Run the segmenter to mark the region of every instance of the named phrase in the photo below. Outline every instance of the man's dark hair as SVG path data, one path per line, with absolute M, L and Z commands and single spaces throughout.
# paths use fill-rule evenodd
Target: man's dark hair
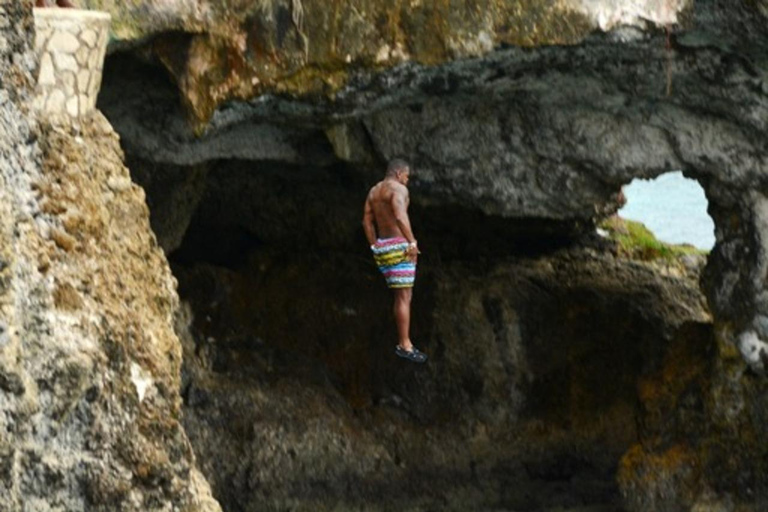
M 399 158 L 395 158 L 390 161 L 387 168 L 386 176 L 394 176 L 397 172 L 402 170 L 409 169 L 409 164 L 404 160 Z

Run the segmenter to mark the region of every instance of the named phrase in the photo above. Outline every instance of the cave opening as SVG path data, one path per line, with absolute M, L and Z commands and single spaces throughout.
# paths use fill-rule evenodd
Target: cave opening
M 177 329 L 184 348 L 183 389 L 186 429 L 202 469 L 226 511 L 255 510 L 265 502 L 275 507 L 378 504 L 404 506 L 419 498 L 449 504 L 456 510 L 487 508 L 533 509 L 616 505 L 619 501 L 615 477 L 623 454 L 646 433 L 661 428 L 653 414 L 676 406 L 677 395 L 685 392 L 688 417 L 704 414 L 700 398 L 711 353 L 711 324 L 697 281 L 686 276 L 661 275 L 653 266 L 622 260 L 581 236 L 591 225 L 544 219 L 513 219 L 431 199 L 428 181 L 413 180 L 412 220 L 423 251 L 414 299 L 413 338 L 432 358 L 424 369 L 405 365 L 392 354 L 394 334 L 389 295 L 368 255 L 359 220 L 365 195 L 384 167 L 379 154 L 364 163 L 340 160 L 323 127 L 255 122 L 247 127 L 226 129 L 215 142 L 187 137 L 175 87 L 157 66 L 120 54 L 106 67 L 102 108 L 125 137 L 124 148 L 132 177 L 146 190 L 153 228 L 177 279 L 182 308 Z M 252 129 L 258 135 L 248 153 L 224 154 L 222 149 L 242 145 L 242 134 Z M 176 147 L 177 160 L 169 160 L 170 151 L 151 149 L 167 143 Z
M 508 220 L 415 203 L 411 216 L 424 248 L 414 303 L 413 337 L 432 356 L 428 369 L 405 366 L 391 354 L 394 336 L 389 295 L 363 249 L 366 245 L 359 227 L 360 206 L 372 176 L 341 162 L 322 168 L 273 162 L 218 160 L 196 170 L 153 165 L 149 192 L 157 234 L 174 234 L 160 212 L 180 212 L 168 201 L 195 199 L 186 227 L 168 257 L 191 317 L 180 330 L 185 346 L 185 426 L 217 496 L 227 510 L 249 510 L 247 502 L 254 497 L 284 503 L 288 496 L 354 503 L 387 501 L 393 486 L 412 481 L 412 497 L 430 488 L 455 489 L 452 499 L 470 506 L 473 484 L 458 484 L 472 473 L 510 486 L 487 502 L 510 507 L 569 506 L 618 503 L 615 475 L 623 453 L 655 424 L 637 426 L 645 407 L 668 407 L 668 397 L 650 399 L 642 393 L 679 368 L 668 359 L 670 349 L 697 362 L 696 373 L 683 375 L 695 389 L 707 364 L 711 328 L 696 281 L 670 283 L 650 267 L 637 268 L 607 255 L 589 256 L 579 242 L 559 231 L 535 239 L 536 228 L 510 229 Z M 255 467 L 274 463 L 273 472 L 258 477 L 277 489 L 270 494 L 253 482 Z M 220 451 L 246 454 L 243 468 L 221 460 Z M 308 484 L 323 467 L 320 478 L 336 487 L 320 492 Z M 390 486 L 373 477 L 373 466 L 395 478 Z M 448 452 L 461 468 L 448 472 L 441 462 Z M 341 442 L 339 449 L 321 457 L 314 451 Z M 203 185 L 178 186 L 196 173 Z M 690 414 L 699 414 L 702 406 L 694 400 Z M 456 448 L 469 438 L 478 445 Z M 327 469 L 328 460 L 341 469 Z M 143 167 L 134 162 L 136 177 Z M 427 447 L 418 446 L 433 435 Z

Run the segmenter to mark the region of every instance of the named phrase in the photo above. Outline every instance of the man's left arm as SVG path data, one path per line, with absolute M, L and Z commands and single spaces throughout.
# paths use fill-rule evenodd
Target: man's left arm
M 403 235 L 409 243 L 408 249 L 406 250 L 406 254 L 409 260 L 415 263 L 420 252 L 418 249 L 416 240 L 411 227 L 409 217 L 407 211 L 410 200 L 407 187 L 403 186 L 393 194 L 392 202 L 392 206 L 397 224 Z

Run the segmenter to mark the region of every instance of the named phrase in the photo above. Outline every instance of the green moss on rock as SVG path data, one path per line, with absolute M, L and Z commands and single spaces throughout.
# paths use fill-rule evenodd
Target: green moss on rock
M 668 244 L 658 240 L 652 232 L 642 223 L 625 219 L 618 216 L 612 216 L 601 223 L 600 227 L 608 232 L 609 238 L 617 243 L 619 255 L 644 261 L 663 260 L 672 261 L 686 255 L 706 255 L 707 251 L 700 250 L 691 245 L 685 244 L 680 245 Z

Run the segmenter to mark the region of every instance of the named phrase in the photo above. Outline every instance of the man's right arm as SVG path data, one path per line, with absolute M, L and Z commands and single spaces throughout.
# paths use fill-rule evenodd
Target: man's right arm
M 376 232 L 374 224 L 374 215 L 370 193 L 366 200 L 364 208 L 364 213 L 362 222 L 365 235 L 370 245 L 373 246 L 376 241 Z

